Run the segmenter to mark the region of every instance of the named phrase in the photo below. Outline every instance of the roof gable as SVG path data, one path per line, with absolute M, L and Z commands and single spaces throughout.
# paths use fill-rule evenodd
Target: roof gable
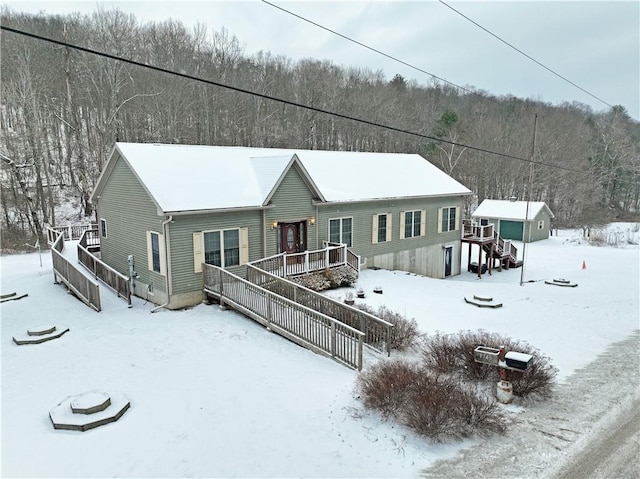
M 525 219 L 532 220 L 544 209 L 548 212 L 551 218 L 555 217 L 545 202 L 535 202 L 485 199 L 472 214 L 472 217 L 497 218 L 509 220 L 517 220 L 524 221 Z M 528 208 L 528 216 L 527 213 L 527 206 Z
M 167 213 L 193 212 L 207 210 L 238 208 L 259 208 L 267 204 L 289 169 L 295 166 L 300 171 L 312 194 L 324 202 L 343 202 L 396 198 L 465 195 L 472 192 L 419 155 L 308 150 L 159 144 L 117 143 L 104 171 L 109 169 L 116 152 L 120 153 L 161 211 Z M 104 187 L 108 176 L 100 177 L 96 191 Z

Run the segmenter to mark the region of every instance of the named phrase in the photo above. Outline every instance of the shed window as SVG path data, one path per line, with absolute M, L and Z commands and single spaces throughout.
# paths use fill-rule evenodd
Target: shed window
M 538 223 L 538 230 L 543 230 L 545 226 L 545 224 L 544 220 L 539 220 Z
M 334 243 L 340 243 L 345 244 L 350 247 L 352 246 L 352 218 L 337 218 L 329 220 L 329 242 Z

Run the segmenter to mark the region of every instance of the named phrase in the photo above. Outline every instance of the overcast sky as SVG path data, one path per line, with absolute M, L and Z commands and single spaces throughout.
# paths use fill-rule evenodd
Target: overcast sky
M 272 3 L 457 85 L 485 90 L 498 95 L 508 94 L 557 104 L 565 101 L 585 103 L 600 112 L 608 106 L 533 62 L 437 1 L 294 1 L 268 0 Z M 510 1 L 446 2 L 451 6 L 544 65 L 610 105 L 622 104 L 633 118 L 640 119 L 640 4 L 637 0 L 621 1 Z M 355 44 L 260 1 L 163 1 L 102 2 L 88 1 L 4 1 L 3 5 L 25 12 L 65 13 L 75 11 L 91 14 L 99 5 L 106 9 L 115 8 L 134 14 L 140 22 L 176 19 L 190 26 L 200 22 L 213 31 L 224 27 L 239 39 L 247 55 L 263 50 L 285 55 L 295 60 L 303 58 L 327 59 L 338 65 L 360 66 L 383 71 L 389 80 L 397 73 L 425 85 L 431 80 L 430 76 Z

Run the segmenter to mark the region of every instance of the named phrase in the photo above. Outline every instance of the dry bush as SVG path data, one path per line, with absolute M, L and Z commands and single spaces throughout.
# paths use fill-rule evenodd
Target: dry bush
M 423 371 L 418 381 L 411 386 L 412 394 L 407 402 L 407 406 L 401 413 L 400 421 L 405 425 L 420 434 L 428 437 L 435 442 L 442 442 L 461 439 L 476 434 L 485 436 L 495 433 L 503 433 L 506 429 L 506 419 L 501 415 L 496 403 L 480 396 L 473 390 L 462 385 L 454 379 L 429 375 L 428 371 Z
M 497 405 L 478 395 L 468 387 L 464 387 L 453 379 L 434 375 L 420 365 L 400 360 L 382 361 L 360 374 L 357 381 L 357 389 L 366 408 L 376 410 L 386 417 L 390 417 L 418 433 L 438 442 L 468 437 L 474 434 L 487 435 L 493 433 L 502 433 L 505 429 L 505 420 L 499 412 Z
M 424 362 L 427 367 L 441 373 L 454 373 L 461 374 L 464 378 L 475 381 L 499 381 L 499 368 L 475 362 L 473 352 L 477 346 L 484 346 L 496 348 L 503 346 L 509 351 L 516 351 L 532 355 L 534 357 L 531 367 L 526 371 L 511 371 L 511 379 L 514 394 L 528 400 L 545 399 L 551 397 L 554 381 L 558 371 L 552 364 L 550 358 L 537 349 L 527 343 L 494 333 L 481 330 L 475 331 L 462 331 L 456 334 L 438 335 L 428 338 L 424 341 L 421 354 Z
M 375 410 L 386 416 L 396 416 L 398 412 L 406 407 L 411 385 L 419 379 L 421 373 L 418 365 L 399 360 L 378 362 L 370 368 L 360 373 L 357 379 L 356 387 L 366 408 Z
M 334 288 L 351 286 L 358 278 L 358 272 L 346 265 L 335 268 L 327 269 L 322 273 L 324 277 L 330 284 L 329 289 L 334 289 Z
M 294 282 L 306 288 L 310 289 L 314 291 L 322 291 L 330 288 L 330 282 L 321 274 L 312 273 L 290 278 Z
M 362 303 L 356 303 L 354 306 L 359 309 L 393 324 L 391 341 L 390 342 L 390 348 L 394 350 L 404 351 L 417 346 L 422 336 L 418 328 L 417 322 L 413 319 L 408 319 L 384 306 L 380 306 L 377 310 L 369 305 Z

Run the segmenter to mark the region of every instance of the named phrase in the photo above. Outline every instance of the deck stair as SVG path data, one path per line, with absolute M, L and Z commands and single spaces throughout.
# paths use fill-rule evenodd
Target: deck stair
M 463 236 L 462 241 L 471 244 L 477 244 L 480 248 L 478 266 L 478 276 L 481 277 L 482 271 L 482 263 L 481 259 L 483 251 L 487 259 L 488 271 L 490 275 L 494 265 L 497 259 L 499 270 L 522 267 L 524 262 L 518 259 L 518 251 L 516 246 L 512 244 L 511 240 L 506 240 L 501 237 L 495 229 L 494 224 L 480 225 L 473 220 L 463 220 Z M 471 271 L 471 248 L 469 248 L 469 263 L 468 271 Z

